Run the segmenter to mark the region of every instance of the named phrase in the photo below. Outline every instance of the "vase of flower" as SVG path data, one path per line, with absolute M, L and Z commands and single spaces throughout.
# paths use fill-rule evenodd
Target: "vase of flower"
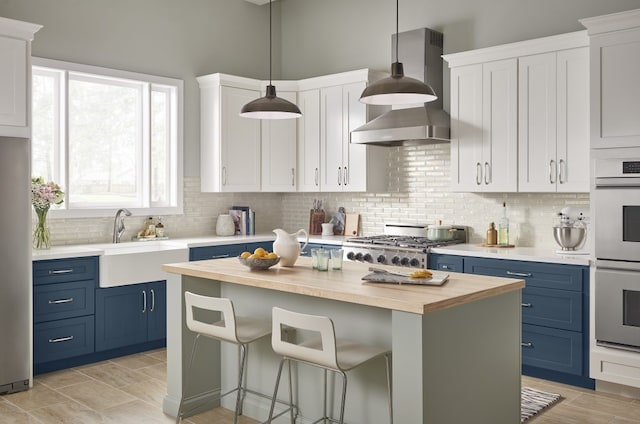
M 36 223 L 33 232 L 33 247 L 37 249 L 48 249 L 51 245 L 50 233 L 47 221 L 47 215 L 51 205 L 59 205 L 63 203 L 64 199 L 64 194 L 59 185 L 53 182 L 45 183 L 43 177 L 33 177 L 31 186 L 32 204 L 36 213 Z
M 37 221 L 33 233 L 33 246 L 37 249 L 48 249 L 50 246 L 50 233 L 49 229 L 47 225 L 47 215 L 49 207 L 42 208 L 34 207 L 37 217 Z

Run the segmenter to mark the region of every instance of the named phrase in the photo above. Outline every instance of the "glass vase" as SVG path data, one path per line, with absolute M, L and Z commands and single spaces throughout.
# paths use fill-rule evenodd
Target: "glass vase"
M 37 217 L 37 221 L 33 233 L 33 247 L 37 249 L 46 249 L 50 248 L 50 232 L 47 223 L 47 215 L 49 208 L 34 208 L 36 212 Z

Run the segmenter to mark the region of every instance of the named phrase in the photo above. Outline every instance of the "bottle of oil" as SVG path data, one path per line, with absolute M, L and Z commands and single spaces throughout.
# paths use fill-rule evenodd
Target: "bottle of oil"
M 496 230 L 494 222 L 491 222 L 488 231 L 487 229 L 486 243 L 488 246 L 492 246 L 497 244 L 497 230 Z
M 505 246 L 509 244 L 509 220 L 507 216 L 506 203 L 507 202 L 503 202 L 503 215 L 499 222 L 498 231 L 498 235 L 497 244 Z

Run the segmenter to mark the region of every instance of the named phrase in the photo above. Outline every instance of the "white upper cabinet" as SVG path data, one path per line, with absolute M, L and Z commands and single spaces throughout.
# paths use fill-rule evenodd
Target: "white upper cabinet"
M 262 168 L 262 176 L 261 180 L 263 192 L 291 192 L 296 190 L 297 159 L 296 155 L 297 135 L 297 119 L 291 119 L 261 120 L 262 134 L 261 146 Z M 277 96 L 296 104 L 297 98 L 295 91 L 281 91 L 283 84 L 275 83 L 277 90 Z
M 588 39 L 585 31 L 571 33 L 444 56 L 451 68 L 451 111 L 452 123 L 451 168 L 452 189 L 456 191 L 488 192 L 585 192 L 589 191 L 588 92 Z
M 35 34 L 42 26 L 4 18 L 0 18 L 0 136 L 20 137 L 29 138 L 30 132 L 31 60 L 31 42 Z
M 517 63 L 515 59 L 510 59 L 457 67 L 451 70 L 451 167 L 452 189 L 456 191 L 470 191 L 474 192 L 487 191 L 513 192 L 517 190 L 517 146 L 515 142 L 517 135 Z
M 587 28 L 590 39 L 591 148 L 640 147 L 640 9 L 580 20 L 582 24 Z
M 261 96 L 259 81 L 221 74 L 199 77 L 201 104 L 201 191 L 206 192 L 261 192 L 261 129 L 259 120 L 240 117 L 239 113 L 243 105 Z
M 297 170 L 297 187 L 298 191 L 309 192 L 318 192 L 320 189 L 320 121 L 321 117 L 320 110 L 320 89 L 311 89 L 298 92 L 297 99 L 297 104 L 303 115 L 298 119 Z
M 579 48 L 519 58 L 519 191 L 530 192 L 589 192 L 589 102 L 588 79 L 588 47 Z

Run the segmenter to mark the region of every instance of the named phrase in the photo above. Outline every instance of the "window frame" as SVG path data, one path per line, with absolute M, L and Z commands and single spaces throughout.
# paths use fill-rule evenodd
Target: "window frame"
M 183 149 L 184 125 L 184 80 L 171 78 L 57 60 L 32 57 L 32 67 L 34 72 L 40 68 L 50 68 L 62 78 L 62 89 L 56 89 L 58 97 L 56 115 L 58 119 L 57 138 L 54 148 L 54 169 L 57 168 L 59 182 L 65 192 L 65 204 L 68 204 L 68 196 L 67 183 L 69 179 L 69 140 L 68 101 L 69 73 L 92 76 L 142 84 L 142 119 L 141 123 L 142 141 L 137 147 L 145 159 L 136 177 L 142 186 L 138 194 L 143 197 L 144 207 L 121 206 L 130 210 L 133 215 L 183 215 L 183 166 L 184 154 Z M 153 202 L 151 198 L 151 107 L 153 90 L 168 94 L 176 101 L 171 101 L 169 111 L 174 120 L 169 122 L 171 126 L 175 121 L 176 131 L 169 127 L 168 132 L 171 138 L 168 142 L 169 159 L 166 165 L 169 169 L 169 205 L 173 202 L 174 206 Z M 51 218 L 69 218 L 112 217 L 119 206 L 107 207 L 61 209 L 54 207 L 48 212 Z M 175 89 L 175 98 L 171 93 Z

